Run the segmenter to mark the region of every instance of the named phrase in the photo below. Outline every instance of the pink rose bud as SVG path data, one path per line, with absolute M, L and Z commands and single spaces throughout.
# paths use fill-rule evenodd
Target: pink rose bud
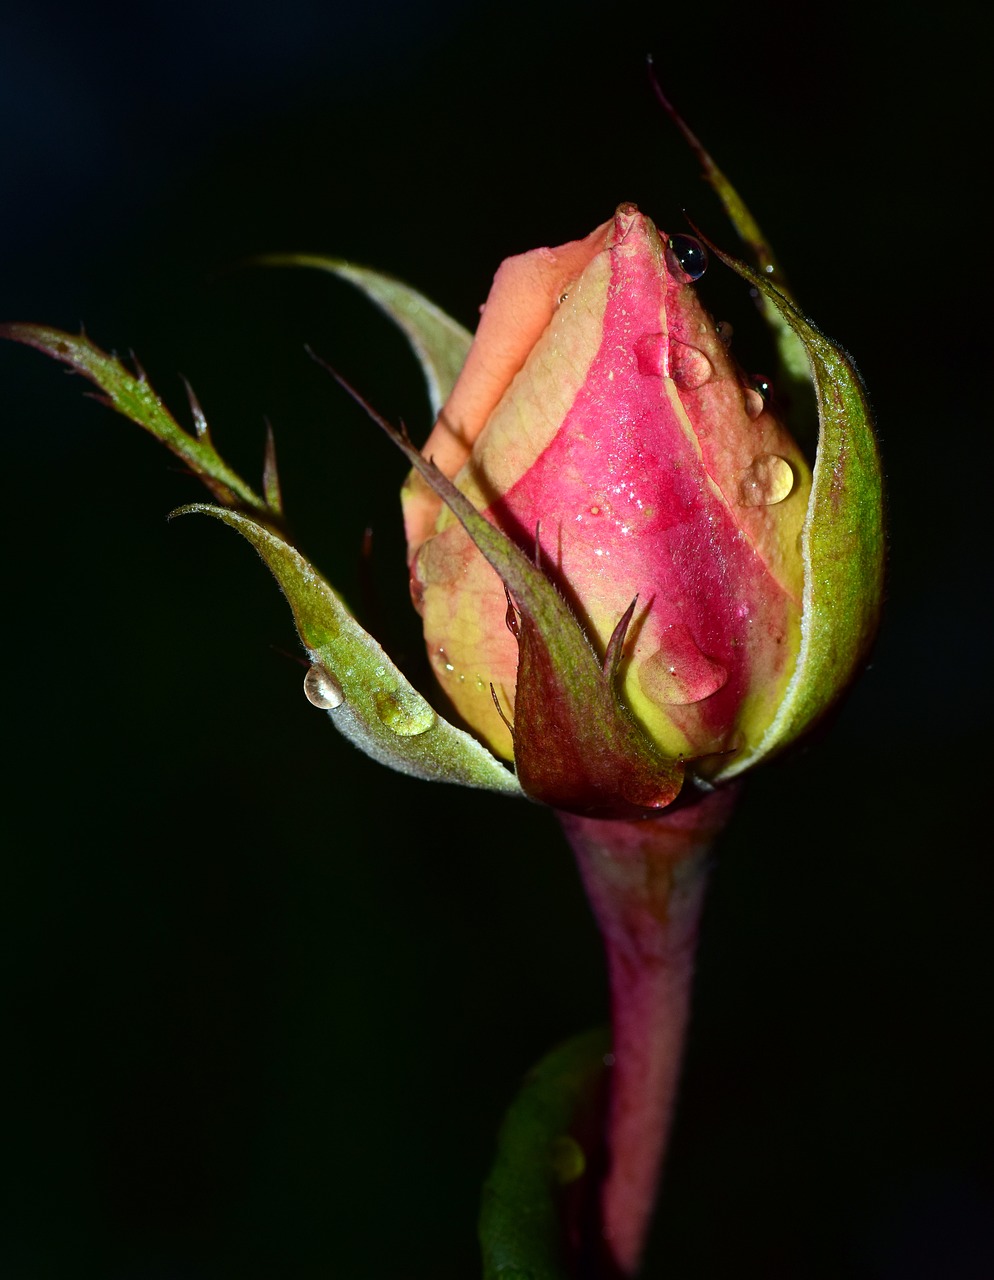
M 812 481 L 807 461 L 752 380 L 737 365 L 694 288 L 707 263 L 706 249 L 692 236 L 663 234 L 634 205 L 626 204 L 586 239 L 508 259 L 499 268 L 468 358 L 423 450 L 481 512 L 538 565 L 564 599 L 605 670 L 619 718 L 630 723 L 642 759 L 672 762 L 668 793 L 625 797 L 649 810 L 661 807 L 678 792 L 684 761 L 705 781 L 758 749 L 784 700 L 800 652 L 804 567 L 800 544 Z M 631 808 L 611 805 L 610 784 L 589 803 L 555 779 L 557 755 L 571 736 L 597 751 L 598 727 L 582 704 L 544 724 L 530 708 L 567 696 L 570 677 L 549 681 L 549 662 L 524 665 L 517 602 L 454 514 L 416 472 L 403 492 L 412 584 L 434 670 L 457 712 L 497 755 L 514 760 L 525 790 L 558 806 L 619 817 Z M 626 747 L 612 765 L 620 796 L 625 795 Z M 521 688 L 536 668 L 546 672 L 538 692 Z M 527 727 L 519 723 L 523 695 L 529 708 Z

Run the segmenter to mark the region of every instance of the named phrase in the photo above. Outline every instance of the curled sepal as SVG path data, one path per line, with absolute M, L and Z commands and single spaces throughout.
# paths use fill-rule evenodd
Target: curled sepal
M 263 265 L 311 267 L 331 273 L 352 284 L 361 291 L 394 321 L 406 336 L 421 366 L 427 386 L 433 417 L 437 418 L 463 366 L 472 341 L 472 334 L 418 291 L 391 276 L 338 259 L 302 253 L 264 255 L 259 260 Z
M 181 508 L 179 513 L 193 512 L 214 516 L 239 532 L 253 545 L 276 578 L 290 604 L 301 639 L 313 664 L 305 686 L 310 700 L 328 710 L 330 718 L 341 733 L 370 757 L 400 772 L 428 780 L 444 781 L 510 794 L 521 794 L 517 779 L 475 739 L 441 718 L 391 661 L 376 640 L 361 628 L 332 588 L 300 553 L 271 529 L 240 513 L 200 502 Z
M 864 659 L 876 629 L 882 596 L 885 552 L 882 474 L 870 408 L 861 378 L 847 353 L 822 334 L 766 277 L 716 249 L 717 256 L 761 292 L 799 339 L 808 359 L 818 407 L 819 441 L 801 542 L 804 575 L 800 648 L 795 670 L 774 719 L 753 751 L 736 756 L 715 780 L 728 779 L 795 740 L 823 714 L 849 684 Z
M 528 796 L 562 811 L 605 818 L 633 818 L 653 814 L 668 806 L 678 796 L 684 777 L 684 761 L 665 757 L 639 726 L 615 689 L 612 671 L 604 671 L 604 655 L 598 656 L 575 616 L 551 580 L 505 533 L 488 521 L 453 483 L 404 436 L 331 371 L 405 454 L 409 462 L 450 510 L 503 582 L 519 614 L 516 625 L 519 653 L 513 729 L 515 770 L 522 788 Z
M 596 1178 L 595 1120 L 610 1037 L 605 1029 L 576 1037 L 547 1055 L 528 1075 L 522 1089 L 507 1112 L 499 1134 L 497 1156 L 483 1191 L 480 1219 L 480 1237 L 483 1259 L 483 1280 L 566 1280 L 576 1272 L 573 1264 L 584 1245 L 584 1225 L 589 1232 L 595 1214 L 590 1214 L 591 1180 Z
M 146 430 L 186 464 L 220 503 L 252 512 L 269 523 L 281 524 L 282 517 L 275 480 L 275 454 L 269 454 L 273 459 L 264 497 L 257 494 L 221 458 L 214 447 L 203 412 L 188 386 L 195 431 L 192 435 L 180 426 L 166 408 L 141 371 L 134 375 L 119 360 L 100 349 L 84 335 L 72 335 L 55 329 L 33 324 L 10 324 L 0 328 L 0 335 L 29 345 L 63 362 L 95 384 L 102 393 L 98 399 Z

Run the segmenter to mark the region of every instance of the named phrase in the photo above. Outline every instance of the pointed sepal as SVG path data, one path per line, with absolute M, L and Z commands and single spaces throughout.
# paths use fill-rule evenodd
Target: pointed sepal
M 738 755 L 716 778 L 728 779 L 793 741 L 813 725 L 848 686 L 864 660 L 877 628 L 883 591 L 885 552 L 883 480 L 868 398 L 859 373 L 847 353 L 818 330 L 767 277 L 711 246 L 719 258 L 757 289 L 797 337 L 805 352 L 816 394 L 820 434 L 801 540 L 804 579 L 800 647 L 794 672 L 775 717 L 755 750 Z
M 464 364 L 473 336 L 461 325 L 417 290 L 390 276 L 343 260 L 316 255 L 298 253 L 265 255 L 258 260 L 264 265 L 310 267 L 331 273 L 355 286 L 388 315 L 406 336 L 420 364 L 427 386 L 433 417 L 437 416 L 448 397 Z
M 282 512 L 253 490 L 223 460 L 214 447 L 204 413 L 191 389 L 187 386 L 195 434 L 185 431 L 166 408 L 139 366 L 135 375 L 115 357 L 104 352 L 84 335 L 72 335 L 55 329 L 33 324 L 10 324 L 0 328 L 0 335 L 33 347 L 64 363 L 87 378 L 101 390 L 100 400 L 147 431 L 163 444 L 201 480 L 217 500 L 225 505 L 251 512 L 262 520 L 280 524 Z
M 510 794 L 522 793 L 516 777 L 471 736 L 442 719 L 410 683 L 373 637 L 363 630 L 336 593 L 303 556 L 273 530 L 241 513 L 199 502 L 181 508 L 178 514 L 189 512 L 213 515 L 243 535 L 255 548 L 278 581 L 292 609 L 298 633 L 312 663 L 304 688 L 310 701 L 324 708 L 341 733 L 370 757 L 398 771 L 427 780 L 450 782 Z
M 329 370 L 398 446 L 414 468 L 450 510 L 503 582 L 517 609 L 518 670 L 513 728 L 515 769 L 522 788 L 532 798 L 560 810 L 605 818 L 648 816 L 668 806 L 679 793 L 684 773 L 683 761 L 666 757 L 646 735 L 615 691 L 613 674 L 604 671 L 604 655 L 598 655 L 574 614 L 551 580 L 504 532 L 489 522 L 440 470 L 337 375 Z
M 716 194 L 736 231 L 749 250 L 759 270 L 766 279 L 775 283 L 781 293 L 788 297 L 792 296 L 783 271 L 768 239 L 743 199 L 702 143 L 673 106 L 650 70 L 651 83 L 658 100 L 679 130 L 701 164 L 703 178 Z M 794 331 L 764 294 L 759 294 L 762 315 L 772 331 L 779 363 L 777 383 L 788 396 L 793 392 L 800 404 L 804 404 L 804 394 L 809 388 L 808 364 L 803 345 Z

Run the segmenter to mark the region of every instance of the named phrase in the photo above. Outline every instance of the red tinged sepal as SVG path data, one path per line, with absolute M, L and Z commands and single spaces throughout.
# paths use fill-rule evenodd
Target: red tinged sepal
M 643 731 L 615 692 L 615 662 L 600 657 L 545 568 L 541 554 L 533 561 L 511 538 L 484 517 L 452 482 L 406 438 L 339 378 L 406 456 L 425 485 L 442 502 L 493 573 L 501 591 L 500 625 L 520 652 L 514 724 L 506 720 L 495 689 L 488 690 L 494 712 L 514 739 L 516 774 L 523 791 L 533 799 L 564 811 L 604 818 L 647 817 L 667 807 L 678 795 L 683 779 L 683 762 L 667 758 Z

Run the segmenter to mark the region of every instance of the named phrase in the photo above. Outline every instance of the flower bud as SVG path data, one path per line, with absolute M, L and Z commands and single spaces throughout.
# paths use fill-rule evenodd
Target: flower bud
M 622 714 L 633 717 L 657 757 L 694 763 L 695 774 L 706 779 L 762 742 L 782 703 L 801 649 L 804 566 L 800 543 L 811 489 L 811 471 L 800 449 L 731 355 L 693 286 L 708 260 L 702 244 L 688 236 L 668 237 L 628 203 L 586 239 L 506 260 L 498 272 L 465 366 L 423 450 L 487 519 L 536 561 L 567 603 L 600 659 L 611 658 L 614 695 Z M 412 584 L 433 668 L 457 711 L 497 755 L 520 760 L 522 745 L 515 711 L 522 695 L 519 642 L 503 584 L 450 508 L 415 473 L 403 492 Z M 528 744 L 534 752 L 555 752 L 556 743 Z M 630 621 L 617 632 L 634 599 Z
M 147 382 L 85 338 L 34 325 L 5 325 L 0 334 L 42 349 L 95 382 L 106 402 L 150 432 L 205 481 L 220 506 L 195 505 L 236 527 L 255 545 L 284 588 L 311 662 L 320 705 L 359 749 L 403 773 L 540 799 L 558 810 L 596 818 L 642 818 L 674 802 L 687 774 L 704 789 L 727 781 L 797 738 L 833 703 L 860 666 L 875 630 L 882 588 L 883 537 L 880 469 L 866 397 L 850 359 L 805 318 L 769 275 L 778 271 L 768 245 L 727 180 L 694 141 L 712 185 L 763 271 L 711 250 L 751 285 L 771 326 L 784 368 L 793 380 L 808 364 L 818 406 L 819 442 L 813 471 L 754 383 L 741 372 L 693 289 L 708 260 L 703 244 L 686 235 L 665 236 L 631 204 L 582 241 L 509 258 L 498 272 L 475 338 L 422 295 L 393 278 L 334 259 L 285 254 L 271 261 L 326 269 L 360 288 L 402 328 L 422 365 L 438 420 L 422 454 L 354 392 L 414 468 L 403 492 L 412 588 L 436 674 L 474 736 L 438 715 L 286 537 L 271 440 L 257 494 L 217 454 L 200 405 L 192 401 L 193 434 L 179 426 Z

